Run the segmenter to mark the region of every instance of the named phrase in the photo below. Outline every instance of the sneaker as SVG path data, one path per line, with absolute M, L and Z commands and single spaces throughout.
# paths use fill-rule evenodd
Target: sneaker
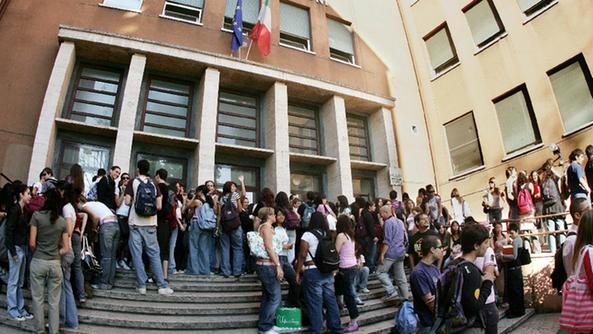
M 26 320 L 30 320 L 34 318 L 35 317 L 31 314 L 27 312 L 26 312 L 20 316 L 24 317 Z
M 120 260 L 118 263 L 120 268 L 124 270 L 128 270 L 127 271 L 131 270 L 129 266 L 128 266 L 124 260 Z
M 99 285 L 97 284 L 92 284 L 90 285 L 92 289 L 99 289 Z
M 87 301 L 86 297 L 80 297 L 79 300 L 80 303 L 85 303 Z
M 398 293 L 394 291 L 394 292 L 388 295 L 383 298 L 383 301 L 391 301 L 399 299 L 399 297 Z
M 361 298 L 356 298 L 355 300 L 357 305 L 365 305 L 365 302 L 360 299 Z
M 116 262 L 116 269 L 122 269 L 121 265 L 120 264 L 121 261 L 117 261 L 119 262 Z
M 174 274 L 183 274 L 186 272 L 183 270 L 178 270 L 174 272 L 172 273 Z
M 370 293 L 370 290 L 366 288 L 364 288 L 359 291 L 359 292 L 363 294 L 367 294 Z
M 11 317 L 8 318 L 11 320 L 21 322 L 21 321 L 25 321 L 27 319 L 23 316 L 19 316 L 21 315 L 18 316 L 13 318 Z
M 146 288 L 137 288 L 137 291 L 142 295 L 146 295 Z
M 170 288 L 166 287 L 168 288 L 159 288 L 158 290 L 158 294 L 163 295 L 169 295 L 173 294 L 174 291 Z
M 280 332 L 273 330 L 275 329 L 271 329 L 267 331 L 259 331 L 258 329 L 258 334 L 277 334 Z
M 353 320 L 349 322 L 346 328 L 344 328 L 344 332 L 347 333 L 353 332 L 357 331 L 359 327 L 357 321 Z
M 148 278 L 147 283 L 154 283 L 154 281 L 152 277 L 150 278 Z

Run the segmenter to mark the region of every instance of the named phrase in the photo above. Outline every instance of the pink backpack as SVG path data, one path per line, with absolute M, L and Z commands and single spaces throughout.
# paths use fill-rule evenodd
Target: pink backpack
M 519 211 L 519 215 L 526 215 L 531 213 L 533 209 L 533 202 L 531 194 L 528 188 L 526 187 L 520 191 L 517 197 L 517 203 Z

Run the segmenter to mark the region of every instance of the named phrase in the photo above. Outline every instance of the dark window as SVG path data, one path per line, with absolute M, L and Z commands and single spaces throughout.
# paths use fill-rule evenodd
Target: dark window
M 355 197 L 362 197 L 369 201 L 373 201 L 375 198 L 375 183 L 373 178 L 369 177 L 360 177 L 354 176 L 352 181 L 353 183 L 353 193 Z
M 178 181 L 186 185 L 187 175 L 187 166 L 188 162 L 187 159 L 181 158 L 164 156 L 145 153 L 138 153 L 136 157 L 137 158 L 136 162 L 143 159 L 149 161 L 150 165 L 150 168 L 149 172 L 150 176 L 154 176 L 157 170 L 161 169 L 165 169 L 168 173 L 167 183 L 171 185 Z
M 447 25 L 444 23 L 426 36 L 424 38 L 430 59 L 431 66 L 435 73 L 438 74 L 459 62 L 453 42 Z
M 525 85 L 522 85 L 497 98 L 493 101 L 495 105 L 506 153 L 509 154 L 526 147 L 540 143 L 541 140 L 533 108 L 527 89 Z
M 141 128 L 143 131 L 161 134 L 181 137 L 185 137 L 189 136 L 192 100 L 193 85 L 189 82 L 177 81 L 161 78 L 149 77 L 145 108 Z
M 250 204 L 257 200 L 257 195 L 260 190 L 260 169 L 257 167 L 242 166 L 229 164 L 216 164 L 215 175 L 216 188 L 222 190 L 224 183 L 228 181 L 234 181 L 240 187 L 238 180 L 239 175 L 243 175 L 246 189 L 246 197 L 249 198 Z M 237 190 L 240 191 L 240 188 Z
M 306 200 L 306 193 L 310 191 L 317 193 L 322 193 L 322 176 L 318 174 L 309 173 L 305 172 L 300 172 L 291 172 L 290 179 L 291 177 L 291 186 L 290 192 L 293 194 L 298 194 L 301 199 Z
M 368 130 L 366 118 L 349 114 L 347 117 L 347 123 L 349 139 L 350 154 L 351 160 L 370 161 L 370 152 L 369 145 Z
M 245 146 L 254 147 L 258 147 L 259 142 L 258 137 L 258 100 L 256 97 L 221 91 L 219 95 L 219 103 L 217 129 L 217 142 L 221 143 Z
M 260 8 L 260 0 L 251 0 L 249 1 L 243 1 L 242 15 L 243 21 L 243 33 L 246 34 L 250 33 L 254 27 L 257 21 Z M 232 24 L 237 2 L 237 0 L 227 0 L 225 10 L 224 24 L 223 27 L 224 29 L 232 31 Z
M 289 127 L 289 139 L 290 151 L 292 152 L 316 155 L 319 154 L 319 147 L 318 114 L 316 110 L 293 105 L 289 105 L 288 109 Z
M 492 0 L 480 0 L 472 3 L 463 10 L 469 25 L 475 42 L 478 47 L 481 47 L 487 44 L 505 32 L 504 27 Z
M 88 192 L 92 184 L 92 179 L 97 173 L 98 169 L 102 168 L 108 170 L 111 159 L 111 148 L 104 146 L 84 144 L 68 141 L 63 141 L 61 146 L 60 157 L 58 164 L 58 172 L 57 176 L 59 179 L 63 179 L 70 174 L 70 169 L 74 164 L 78 164 L 83 168 L 85 188 Z
M 162 15 L 167 17 L 189 22 L 193 23 L 197 23 L 201 22 L 202 17 L 204 0 L 166 0 L 165 3 Z
M 119 103 L 122 79 L 122 72 L 108 68 L 85 65 L 81 65 L 77 73 L 68 112 L 68 118 L 94 125 L 110 126 L 114 124 L 114 119 Z

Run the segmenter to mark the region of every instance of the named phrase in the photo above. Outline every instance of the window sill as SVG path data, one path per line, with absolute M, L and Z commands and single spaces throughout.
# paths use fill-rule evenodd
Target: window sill
M 326 166 L 336 162 L 338 160 L 335 158 L 324 156 L 290 152 L 290 160 L 295 162 L 306 163 L 314 165 L 319 165 Z
M 419 2 L 419 0 L 412 0 L 411 5 L 410 3 L 410 7 L 414 6 L 415 4 Z
M 355 160 L 351 160 L 351 168 L 354 169 L 365 170 L 374 171 L 378 171 L 383 169 L 387 167 L 387 165 L 383 163 L 380 163 L 368 161 Z
M 580 127 L 573 130 L 567 132 L 562 135 L 562 138 L 564 138 L 568 137 L 585 129 L 591 127 L 589 126 L 593 125 L 593 122 L 590 122 L 585 124 Z
M 280 42 L 279 44 L 280 46 L 288 48 L 305 53 L 313 55 L 317 55 L 316 54 L 314 51 L 297 48 L 296 47 L 285 44 L 284 44 Z
M 525 18 L 522 24 L 524 25 L 528 23 L 542 14 L 554 6 L 558 4 L 558 2 L 560 1 L 556 0 L 546 6 L 535 12 Z
M 115 6 L 107 5 L 100 3 L 99 6 L 102 7 L 119 10 L 124 11 L 139 13 L 141 13 L 141 10 L 138 10 L 123 8 Z
M 483 46 L 478 48 L 474 53 L 474 56 L 479 54 L 490 47 L 495 44 L 499 41 L 509 35 L 508 34 L 507 32 L 504 32 L 488 43 Z
M 468 170 L 456 175 L 450 177 L 449 180 L 449 181 L 453 181 L 458 180 L 471 174 L 484 170 L 486 166 L 485 165 L 481 165 L 481 166 Z
M 359 69 L 362 68 L 361 66 L 356 64 L 350 63 L 334 58 L 330 56 L 330 60 L 343 64 L 351 66 Z
M 111 126 L 96 125 L 90 124 L 83 122 L 69 119 L 65 118 L 56 118 L 55 121 L 59 129 L 75 131 L 79 133 L 84 133 L 103 136 L 105 137 L 116 138 L 118 129 L 117 127 Z
M 519 150 L 510 154 L 505 155 L 502 160 L 502 162 L 506 162 L 513 159 L 523 155 L 525 155 L 534 151 L 541 149 L 544 145 L 543 143 L 539 143 Z
M 179 137 L 148 132 L 138 130 L 134 130 L 134 140 L 151 144 L 158 145 L 164 145 L 177 147 L 190 148 L 195 148 L 199 144 L 199 140 L 193 138 Z
M 203 26 L 203 23 L 199 22 L 190 21 L 181 19 L 160 14 L 159 17 L 165 19 L 176 21 L 198 26 Z
M 436 80 L 441 77 L 450 72 L 461 65 L 461 63 L 459 62 L 457 62 L 441 72 L 435 75 L 430 81 L 432 82 Z
M 216 153 L 220 152 L 230 154 L 235 154 L 239 155 L 243 157 L 266 158 L 274 154 L 273 150 L 255 147 L 250 147 L 230 144 L 216 143 Z

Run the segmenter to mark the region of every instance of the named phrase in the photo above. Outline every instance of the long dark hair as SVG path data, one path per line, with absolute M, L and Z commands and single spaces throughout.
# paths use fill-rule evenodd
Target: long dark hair
M 280 208 L 285 209 L 289 207 L 289 202 L 287 193 L 280 191 L 276 196 L 275 200 L 277 209 Z
M 339 211 L 340 212 L 341 212 L 346 208 L 349 206 L 347 197 L 343 195 L 339 195 L 337 198 L 338 203 L 337 203 Z
M 68 204 L 72 204 L 75 210 L 77 209 L 76 205 L 81 194 L 80 189 L 74 188 L 76 187 L 72 184 L 66 184 L 64 188 L 63 199 L 62 207 Z
M 261 197 L 261 201 L 265 204 L 266 207 L 274 207 L 275 205 L 275 195 L 273 191 L 269 188 L 268 189 L 267 187 L 262 189 Z
M 237 187 L 236 183 L 232 181 L 228 181 L 224 183 L 223 188 L 223 196 L 227 195 L 227 194 L 231 193 L 231 186 L 234 185 Z
M 578 261 L 581 249 L 587 245 L 593 244 L 593 211 L 587 210 L 582 216 L 578 226 L 577 236 L 574 247 L 574 253 L 572 260 L 572 266 L 573 270 L 576 270 L 576 266 Z
M 49 211 L 50 215 L 50 220 L 53 225 L 60 216 L 60 210 L 62 206 L 61 204 L 62 200 L 59 192 L 55 189 L 50 189 L 44 193 L 45 198 L 45 202 L 42 211 Z
M 309 230 L 319 230 L 326 233 L 328 232 L 328 225 L 325 216 L 321 213 L 317 211 L 311 215 L 309 226 Z
M 84 175 L 82 167 L 78 164 L 77 165 L 76 163 L 71 166 L 70 171 L 70 177 L 72 178 L 71 182 L 75 190 L 79 190 L 82 194 L 85 188 L 84 179 Z
M 355 234 L 352 222 L 348 216 L 344 215 L 340 215 L 338 218 L 337 223 L 336 230 L 338 234 L 343 233 L 347 235 L 351 240 L 355 240 Z

